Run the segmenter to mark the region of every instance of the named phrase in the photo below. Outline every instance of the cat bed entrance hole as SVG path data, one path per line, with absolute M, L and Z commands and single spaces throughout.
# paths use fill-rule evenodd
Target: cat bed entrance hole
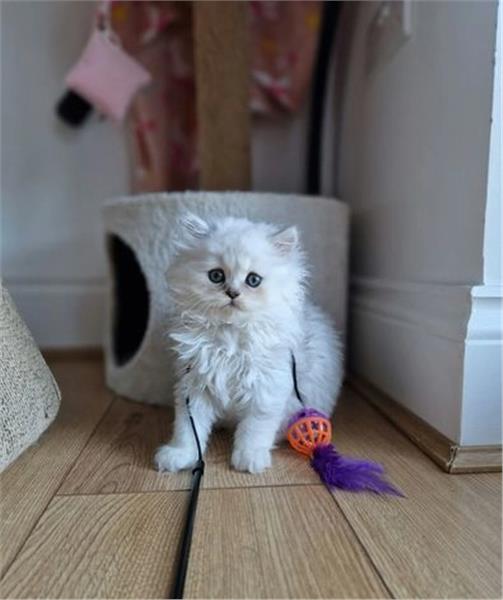
M 108 235 L 107 244 L 113 282 L 112 342 L 112 350 L 115 363 L 119 366 L 124 365 L 130 361 L 139 349 L 145 336 L 149 317 L 150 299 L 146 279 L 135 253 L 132 248 L 117 235 Z

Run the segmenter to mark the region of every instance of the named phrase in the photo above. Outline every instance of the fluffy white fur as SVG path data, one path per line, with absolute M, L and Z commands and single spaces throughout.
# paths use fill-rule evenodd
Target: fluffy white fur
M 306 267 L 296 228 L 279 231 L 273 225 L 253 223 L 244 219 L 227 218 L 208 223 L 193 215 L 187 215 L 181 222 L 182 235 L 178 254 L 167 275 L 176 315 L 169 333 L 178 357 L 180 372 L 176 388 L 174 433 L 170 443 L 159 448 L 155 460 L 160 471 L 175 471 L 193 466 L 197 459 L 197 449 L 188 417 L 186 398 L 190 398 L 190 407 L 204 451 L 213 426 L 221 422 L 237 424 L 231 461 L 235 469 L 257 473 L 271 466 L 271 450 L 276 439 L 282 435 L 285 420 L 301 406 L 293 391 L 291 352 L 296 357 L 299 387 L 307 405 L 329 414 L 333 411 L 342 376 L 341 355 L 337 337 L 327 317 L 306 298 Z M 224 270 L 225 283 L 214 284 L 208 277 L 209 271 L 217 268 Z M 251 271 L 263 278 L 259 287 L 251 288 L 245 281 Z M 230 290 L 240 294 L 232 300 L 226 292 Z

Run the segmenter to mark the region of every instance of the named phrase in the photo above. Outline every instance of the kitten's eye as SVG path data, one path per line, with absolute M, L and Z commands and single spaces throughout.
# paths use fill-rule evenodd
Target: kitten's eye
M 225 282 L 225 275 L 223 270 L 219 268 L 215 269 L 211 269 L 208 273 L 208 277 L 211 282 L 216 284 L 220 284 L 224 282 Z
M 259 286 L 262 281 L 262 277 L 254 272 L 250 272 L 247 276 L 245 281 L 247 285 L 253 288 L 255 288 Z

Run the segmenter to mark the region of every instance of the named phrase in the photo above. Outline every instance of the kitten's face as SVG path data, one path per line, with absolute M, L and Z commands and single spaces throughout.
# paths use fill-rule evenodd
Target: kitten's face
M 180 312 L 218 322 L 249 322 L 257 318 L 280 316 L 282 312 L 297 305 L 302 300 L 303 286 L 303 271 L 296 230 L 292 228 L 277 234 L 271 226 L 253 223 L 240 219 L 223 219 L 211 226 L 191 215 L 184 221 L 188 234 L 188 239 L 168 273 L 168 279 L 175 303 Z

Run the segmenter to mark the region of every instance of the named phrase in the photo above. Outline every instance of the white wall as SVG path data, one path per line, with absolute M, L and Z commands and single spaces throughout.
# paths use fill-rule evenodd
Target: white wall
M 501 129 L 502 121 L 502 102 L 503 40 L 503 3 L 499 2 L 498 13 L 497 38 L 495 56 L 495 72 L 493 96 L 491 126 L 487 192 L 487 201 L 485 219 L 484 256 L 484 284 L 500 285 L 502 281 L 502 195 L 501 183 L 502 155 L 501 149 L 502 141 L 502 133 Z
M 128 188 L 127 160 L 122 132 L 109 122 L 100 122 L 96 117 L 82 129 L 74 131 L 61 124 L 54 114 L 54 106 L 64 90 L 63 79 L 82 49 L 88 35 L 94 7 L 93 2 L 2 2 L 2 79 L 1 83 L 2 157 L 2 276 L 38 341 L 44 345 L 93 344 L 101 339 L 101 291 L 105 269 L 100 212 L 102 199 L 124 193 Z
M 503 48 L 503 5 L 500 1 L 498 8 L 497 36 L 495 58 L 495 71 L 493 93 L 486 205 L 485 214 L 483 252 L 484 271 L 483 284 L 472 288 L 471 312 L 467 328 L 464 357 L 464 373 L 461 430 L 461 439 L 467 443 L 476 443 L 489 437 L 501 441 L 502 339 L 502 244 L 501 145 L 501 109 L 502 99 L 501 82 L 503 66 L 502 54 Z
M 379 3 L 362 3 L 353 46 L 353 62 L 345 105 L 341 162 L 339 167 L 341 196 L 348 197 L 356 214 L 354 232 L 354 265 L 358 276 L 455 284 L 460 283 L 480 283 L 482 276 L 481 242 L 483 234 L 491 102 L 496 15 L 496 4 L 487 2 L 439 2 L 414 2 L 413 36 L 390 61 L 366 77 L 364 69 L 365 33 Z
M 87 39 L 95 2 L 37 2 L 1 2 L 2 26 L 1 32 L 2 56 L 1 107 L 2 131 L 2 276 L 39 344 L 46 347 L 99 345 L 102 338 L 103 291 L 106 268 L 102 237 L 101 204 L 105 198 L 128 193 L 128 160 L 123 131 L 107 121 L 100 121 L 95 117 L 81 129 L 73 132 L 54 117 L 54 105 L 63 92 L 63 78 L 79 55 Z M 304 172 L 304 135 L 307 111 L 306 107 L 297 115 L 272 121 L 262 120 L 256 124 L 253 141 L 253 189 L 286 192 L 302 191 Z
M 273 118 L 265 117 L 256 117 L 253 123 L 252 146 L 252 186 L 254 190 L 284 193 L 291 192 L 300 193 L 304 192 L 306 167 L 305 166 L 307 125 L 309 104 L 307 97 L 306 102 L 296 115 L 283 114 Z
M 498 416 L 499 392 L 493 371 L 484 371 L 481 360 L 469 383 L 465 378 L 468 340 L 494 354 L 500 331 L 494 306 L 501 305 L 501 287 L 484 288 L 484 254 L 488 164 L 494 70 L 494 55 L 497 5 L 492 2 L 413 2 L 411 37 L 391 59 L 380 64 L 369 74 L 366 69 L 367 30 L 380 4 L 376 2 L 353 6 L 355 28 L 349 55 L 348 74 L 336 111 L 342 111 L 342 129 L 340 133 L 336 191 L 352 208 L 352 273 L 350 359 L 352 371 L 366 378 L 454 440 L 466 444 L 496 444 L 501 438 L 501 424 Z M 495 320 L 489 333 L 480 324 L 480 315 L 491 313 Z M 476 393 L 478 405 L 467 411 L 466 394 L 469 386 L 472 399 Z

